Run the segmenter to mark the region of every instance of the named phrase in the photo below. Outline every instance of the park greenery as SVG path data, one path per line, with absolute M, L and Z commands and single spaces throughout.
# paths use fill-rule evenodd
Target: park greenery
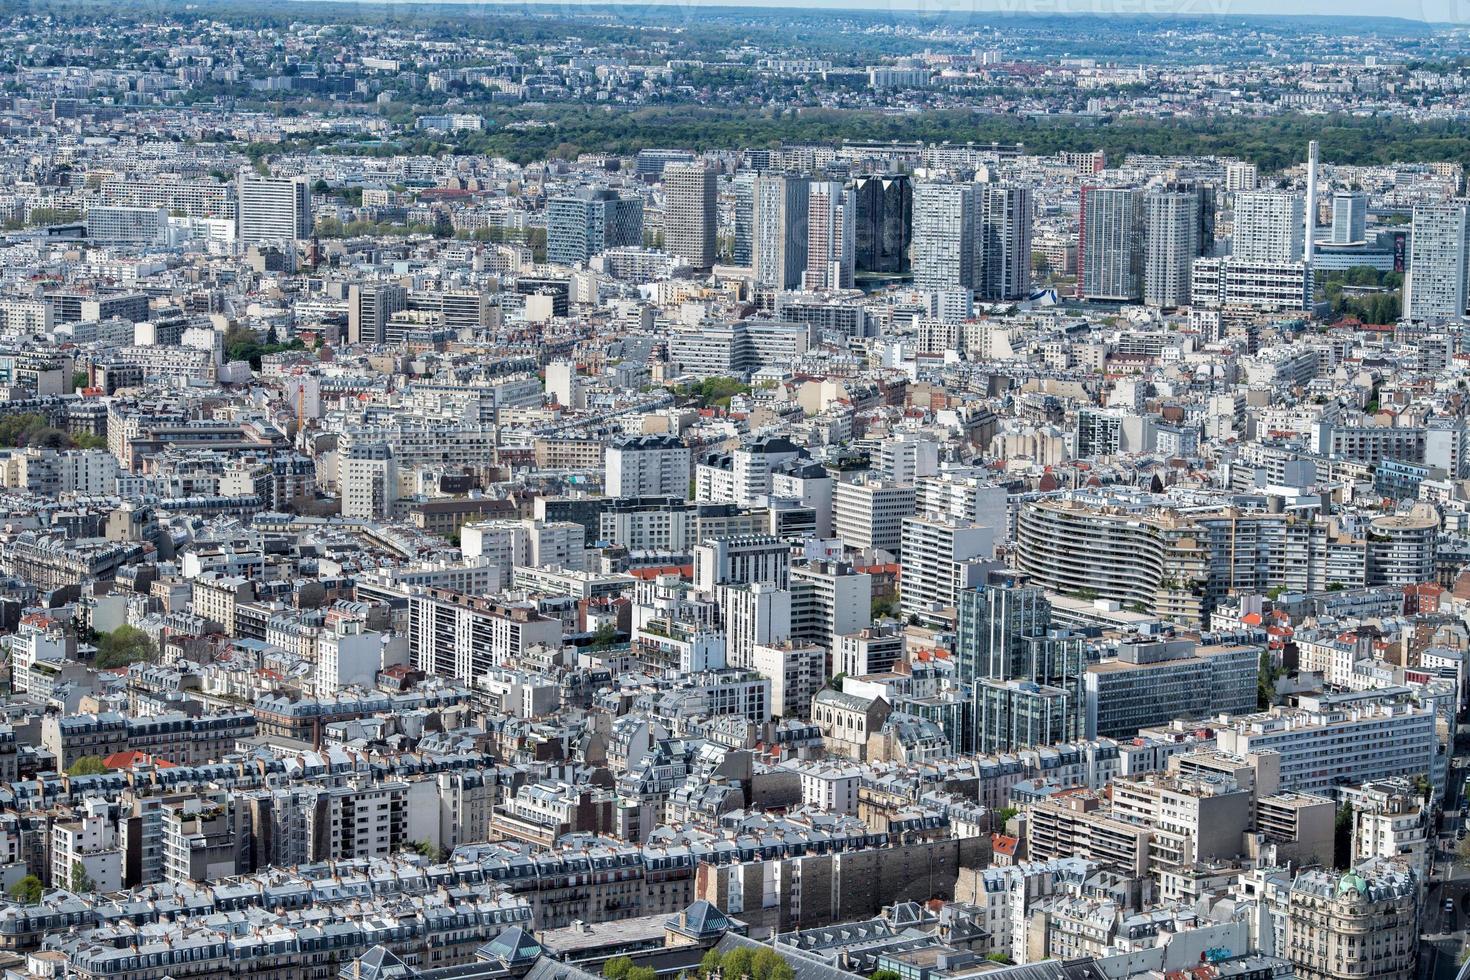
M 101 634 L 98 639 L 95 666 L 99 669 L 115 669 L 151 659 L 156 651 L 149 634 L 125 623 L 108 633 Z
M 674 395 L 683 402 L 693 402 L 702 408 L 715 407 L 728 408 L 732 398 L 736 395 L 750 393 L 750 386 L 733 377 L 712 376 L 693 383 L 675 387 Z
M 1354 317 L 1367 325 L 1384 325 L 1396 323 L 1400 316 L 1403 274 L 1395 272 L 1384 272 L 1364 266 L 1342 270 L 1333 270 L 1317 277 L 1322 297 L 1329 304 L 1331 319 Z
M 107 444 L 104 438 L 88 433 L 71 433 L 51 425 L 43 415 L 36 413 L 23 413 L 0 418 L 0 448 L 20 448 L 31 447 L 58 450 L 78 448 L 83 449 L 105 448 Z

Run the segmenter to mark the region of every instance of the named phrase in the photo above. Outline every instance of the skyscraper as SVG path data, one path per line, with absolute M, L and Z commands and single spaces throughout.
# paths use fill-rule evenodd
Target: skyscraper
M 975 284 L 976 184 L 924 182 L 915 185 L 913 192 L 913 229 L 912 264 L 915 287 L 928 290 L 973 289 Z
M 1367 196 L 1361 192 L 1339 191 L 1332 196 L 1332 223 L 1330 243 L 1334 245 L 1346 245 L 1366 242 Z
M 1079 294 L 1086 299 L 1129 302 L 1138 300 L 1142 294 L 1143 220 L 1142 193 L 1137 189 L 1121 188 L 1083 187 L 1081 195 L 1078 250 Z
M 907 175 L 886 175 L 859 178 L 855 183 L 856 210 L 855 229 L 855 270 L 886 274 L 900 274 L 908 271 L 912 221 L 913 186 Z
M 808 219 L 810 180 L 804 176 L 763 175 L 755 180 L 753 219 L 753 262 L 755 283 L 759 287 L 781 290 L 799 288 L 807 262 Z
M 1029 188 L 1003 184 L 980 184 L 976 193 L 977 246 L 976 289 L 982 300 L 1005 301 L 1024 299 L 1031 291 L 1032 194 Z
M 1171 308 L 1187 305 L 1190 301 L 1190 276 L 1192 264 L 1200 251 L 1200 194 L 1195 190 L 1166 186 L 1150 189 L 1146 196 L 1143 299 L 1148 305 Z
M 854 275 L 854 223 L 856 212 L 855 191 L 840 180 L 819 180 L 811 183 L 809 190 L 807 233 L 807 255 L 803 286 L 811 290 L 852 288 Z
M 706 270 L 714 265 L 716 254 L 717 192 L 717 175 L 713 169 L 698 163 L 670 162 L 663 167 L 662 174 L 665 201 L 664 240 L 665 250 L 688 263 L 693 269 Z
M 1279 190 L 1258 190 L 1236 194 L 1235 198 L 1232 255 L 1237 261 L 1260 263 L 1298 263 L 1304 259 L 1304 208 L 1302 195 L 1294 192 Z
M 275 178 L 258 175 L 248 170 L 242 170 L 237 179 L 238 223 L 238 239 L 245 244 L 272 241 L 305 239 L 311 236 L 313 225 L 309 183 L 307 177 Z
M 1465 313 L 1467 298 L 1467 249 L 1470 245 L 1467 241 L 1467 208 L 1462 202 L 1414 206 L 1409 243 L 1409 264 L 1404 303 L 1404 316 L 1416 320 L 1457 318 Z
M 732 261 L 736 266 L 749 267 L 753 262 L 754 188 L 758 174 L 751 170 L 743 170 L 736 173 L 732 180 L 734 203 L 733 215 L 734 219 Z
M 549 262 L 567 265 L 580 265 L 593 256 L 615 246 L 642 246 L 643 224 L 642 200 L 637 197 L 623 197 L 608 187 L 585 187 L 568 194 L 549 199 L 546 206 L 547 238 L 547 258 Z

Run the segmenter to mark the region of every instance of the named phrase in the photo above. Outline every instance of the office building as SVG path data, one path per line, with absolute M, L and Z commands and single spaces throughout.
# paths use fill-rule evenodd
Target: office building
M 907 175 L 884 175 L 858 178 L 855 183 L 855 267 L 856 271 L 890 275 L 908 272 L 912 224 L 913 184 Z
M 567 265 L 583 265 L 593 256 L 611 248 L 643 245 L 643 224 L 642 201 L 637 197 L 626 197 L 609 188 L 585 187 L 571 194 L 553 197 L 546 203 L 547 245 L 547 258 L 549 262 Z
M 665 435 L 646 435 L 623 439 L 608 446 L 605 455 L 605 494 L 610 497 L 652 497 L 656 496 L 685 498 L 690 488 L 690 450 L 677 438 Z
M 1332 219 L 1330 243 L 1335 246 L 1361 245 L 1367 243 L 1366 227 L 1368 204 L 1367 194 L 1356 191 L 1337 191 L 1332 198 Z
M 664 250 L 697 270 L 707 270 L 713 266 L 716 256 L 717 204 L 717 172 L 712 168 L 694 162 L 671 162 L 662 168 L 665 209 L 664 214 Z
M 839 483 L 835 486 L 833 501 L 834 533 L 847 547 L 857 550 L 880 549 L 896 556 L 902 551 L 902 520 L 915 512 L 915 490 L 912 484 L 896 484 L 871 481 L 863 483 Z
M 409 293 L 403 286 L 393 282 L 352 283 L 348 292 L 348 338 L 351 343 L 372 344 L 382 344 L 388 341 L 389 327 L 394 315 L 408 309 Z
M 148 207 L 106 206 L 93 206 L 88 209 L 86 218 L 87 240 L 102 243 L 157 244 L 165 242 L 168 226 L 168 214 L 167 209 Z

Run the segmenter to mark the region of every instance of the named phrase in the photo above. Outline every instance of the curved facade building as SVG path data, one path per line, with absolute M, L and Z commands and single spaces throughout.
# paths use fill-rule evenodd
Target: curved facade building
M 1056 498 L 1028 503 L 1018 513 L 1016 541 L 1017 567 L 1029 576 L 1032 583 L 1051 591 L 1111 600 L 1181 622 L 1202 622 L 1210 578 L 1207 545 L 1194 521 L 1173 511 L 1142 513 L 1114 507 L 1099 507 L 1075 498 Z

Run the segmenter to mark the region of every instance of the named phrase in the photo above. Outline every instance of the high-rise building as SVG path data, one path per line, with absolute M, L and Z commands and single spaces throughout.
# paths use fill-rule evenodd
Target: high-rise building
M 856 198 L 855 241 L 855 267 L 857 271 L 887 274 L 900 274 L 908 271 L 912 224 L 913 186 L 907 175 L 885 175 L 859 178 L 855 183 Z
M 240 172 L 237 182 L 238 214 L 238 239 L 245 244 L 272 241 L 305 239 L 311 236 L 313 225 L 309 183 L 307 177 L 277 178 L 267 177 L 245 170 Z
M 1144 216 L 1141 191 L 1129 188 L 1083 187 L 1081 195 L 1078 250 L 1079 294 L 1086 299 L 1130 302 L 1142 297 L 1143 234 Z
M 924 182 L 915 185 L 913 192 L 913 228 L 912 265 L 915 287 L 928 290 L 973 290 L 975 283 L 976 184 Z
M 732 261 L 736 266 L 749 267 L 753 262 L 754 203 L 755 180 L 759 174 L 751 170 L 743 170 L 733 175 L 732 190 L 734 199 L 733 218 L 733 238 Z
M 1409 264 L 1404 303 L 1404 317 L 1415 320 L 1457 318 L 1465 312 L 1467 299 L 1467 251 L 1470 247 L 1470 227 L 1467 223 L 1467 208 L 1461 203 L 1419 205 L 1414 208 L 1409 243 Z
M 1258 169 L 1255 164 L 1242 161 L 1227 162 L 1225 173 L 1225 186 L 1227 191 L 1231 192 L 1256 190 L 1258 180 Z
M 348 341 L 355 344 L 381 344 L 387 341 L 388 324 L 394 313 L 400 312 L 408 308 L 408 291 L 396 282 L 371 282 L 350 285 L 348 296 Z
M 1200 195 L 1196 190 L 1166 186 L 1151 189 L 1145 196 L 1144 300 L 1148 305 L 1170 308 L 1189 305 L 1191 268 L 1201 249 Z
M 1026 678 L 1026 652 L 1021 638 L 1044 635 L 1051 624 L 1051 607 L 1043 589 L 1030 585 L 1024 575 L 1008 572 L 993 572 L 980 588 L 961 591 L 959 597 L 956 648 L 957 679 L 962 683 L 974 683 L 984 679 L 1009 680 Z
M 1051 607 L 1043 590 L 1029 585 L 1024 576 L 1008 571 L 995 571 L 980 588 L 960 591 L 957 612 L 956 661 L 958 680 L 972 687 L 974 751 L 994 752 L 1079 738 L 1085 734 L 1086 706 L 1082 683 L 1086 652 L 1083 637 L 1052 627 Z
M 903 583 L 901 593 L 901 615 L 906 619 L 916 616 L 923 620 L 938 612 L 941 619 L 955 606 L 960 590 L 977 586 L 983 565 L 993 554 L 994 529 L 971 522 L 938 516 L 930 517 L 905 517 L 902 522 Z
M 1302 196 L 1295 192 L 1280 190 L 1256 190 L 1235 195 L 1232 256 L 1238 262 L 1272 263 L 1294 263 L 1302 261 L 1304 252 L 1304 209 Z
M 550 198 L 546 206 L 547 240 L 547 258 L 549 262 L 567 265 L 581 265 L 593 256 L 610 248 L 625 246 L 642 246 L 643 220 L 642 200 L 637 197 L 623 197 L 617 191 L 603 187 L 585 187 L 568 194 Z
M 802 285 L 807 290 L 844 289 L 853 287 L 855 251 L 854 226 L 856 212 L 855 191 L 841 180 L 821 180 L 810 183 L 808 206 L 806 267 Z
M 1005 301 L 1024 299 L 1031 290 L 1032 195 L 1030 188 L 1001 184 L 980 184 L 976 193 L 977 247 L 976 290 L 982 300 Z
M 755 180 L 753 219 L 753 258 L 754 276 L 757 286 L 780 290 L 799 288 L 807 261 L 808 217 L 811 182 L 805 176 L 763 175 Z
M 713 266 L 716 255 L 717 197 L 717 174 L 713 169 L 697 163 L 670 162 L 661 169 L 665 202 L 664 225 L 664 247 L 667 252 L 687 262 L 692 269 L 705 270 Z
M 1360 244 L 1366 241 L 1367 196 L 1361 192 L 1347 191 L 1339 191 L 1334 194 L 1332 200 L 1332 222 L 1330 243 L 1334 245 Z

